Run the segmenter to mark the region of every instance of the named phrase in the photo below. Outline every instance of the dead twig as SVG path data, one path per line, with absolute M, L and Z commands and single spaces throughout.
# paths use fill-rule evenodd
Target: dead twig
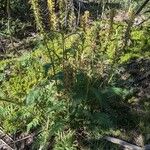
M 1 139 L 0 140 L 0 149 L 6 149 L 7 147 L 7 150 L 16 150 L 11 147 Z

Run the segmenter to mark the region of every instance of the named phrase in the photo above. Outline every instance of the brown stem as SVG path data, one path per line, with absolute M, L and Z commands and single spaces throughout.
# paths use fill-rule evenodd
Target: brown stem
M 138 15 L 140 13 L 150 0 L 145 0 L 145 1 L 139 8 L 136 12 L 135 15 Z

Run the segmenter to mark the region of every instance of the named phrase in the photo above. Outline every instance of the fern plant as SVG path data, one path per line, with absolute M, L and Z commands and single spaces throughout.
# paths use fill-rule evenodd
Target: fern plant
M 69 131 L 59 132 L 57 134 L 56 143 L 54 147 L 54 150 L 76 150 L 77 146 L 77 144 L 75 140 L 75 135 L 74 131 L 68 130 Z

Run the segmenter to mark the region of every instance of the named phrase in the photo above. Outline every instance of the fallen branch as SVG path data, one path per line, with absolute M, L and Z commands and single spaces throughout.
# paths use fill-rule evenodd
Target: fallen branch
M 0 150 L 2 149 L 6 149 L 4 148 L 7 147 L 7 150 L 12 149 L 15 149 L 15 145 L 14 141 L 11 136 L 3 132 L 3 131 L 0 126 Z M 13 147 L 14 148 L 12 148 L 12 147 Z
M 16 150 L 12 148 L 6 143 L 1 139 L 0 140 L 0 148 L 1 150 L 3 149 L 12 150 Z
M 30 138 L 32 138 L 37 134 L 33 134 L 29 135 L 20 139 L 19 139 L 13 142 L 15 143 L 20 142 L 26 140 Z
M 104 138 L 104 139 L 115 144 L 117 144 L 125 148 L 125 149 L 134 150 L 150 150 L 150 145 L 146 145 L 143 147 L 139 147 L 141 146 L 134 145 L 122 140 L 112 137 L 108 137 L 110 136 Z
M 129 143 L 119 139 L 112 137 L 105 137 L 104 139 L 115 144 L 116 144 L 120 145 L 127 149 L 132 150 L 143 150 L 143 148 Z

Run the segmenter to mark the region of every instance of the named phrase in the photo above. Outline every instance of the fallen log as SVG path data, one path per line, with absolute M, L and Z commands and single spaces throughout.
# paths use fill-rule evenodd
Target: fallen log
M 125 148 L 125 149 L 132 150 L 150 150 L 150 145 L 146 145 L 143 147 L 139 147 L 141 146 L 134 145 L 122 140 L 112 137 L 106 136 L 108 137 L 103 138 L 106 140 L 115 144 L 117 144 Z

